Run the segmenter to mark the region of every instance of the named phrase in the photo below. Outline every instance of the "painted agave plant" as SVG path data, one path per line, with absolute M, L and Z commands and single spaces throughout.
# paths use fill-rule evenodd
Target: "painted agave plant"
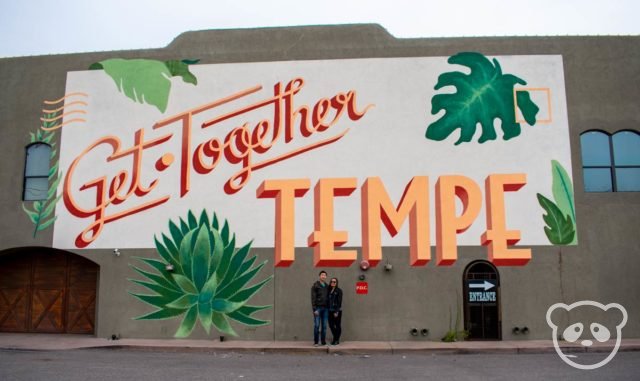
M 142 294 L 130 292 L 134 297 L 157 308 L 157 310 L 134 319 L 141 320 L 154 320 L 175 318 L 184 315 L 175 337 L 189 337 L 198 321 L 209 335 L 212 325 L 221 333 L 237 336 L 228 319 L 250 326 L 269 325 L 269 321 L 257 319 L 251 315 L 272 306 L 248 306 L 247 301 L 271 280 L 271 276 L 251 286 L 247 286 L 267 262 L 254 266 L 257 257 L 249 257 L 251 242 L 236 250 L 235 234 L 231 234 L 229 226 L 226 220 L 221 228 L 216 213 L 210 221 L 206 211 L 202 212 L 198 220 L 190 210 L 186 222 L 181 218 L 177 224 L 169 220 L 169 236 L 162 234 L 162 242 L 155 236 L 155 244 L 161 260 L 146 258 L 136 258 L 156 271 L 152 273 L 132 265 L 135 271 L 147 279 L 143 280 L 129 279 L 134 283 L 146 288 L 155 294 Z

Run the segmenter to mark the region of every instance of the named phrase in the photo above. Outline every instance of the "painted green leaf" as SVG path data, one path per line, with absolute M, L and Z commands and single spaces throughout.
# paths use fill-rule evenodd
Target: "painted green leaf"
M 62 172 L 60 172 L 52 182 L 52 179 L 54 178 L 50 177 L 49 179 L 51 183 L 48 190 L 47 195 L 47 199 L 49 203 L 55 206 L 62 196 L 62 194 L 61 193 L 58 197 L 54 197 L 57 191 L 58 184 L 59 184 L 62 177 Z M 52 209 L 48 212 L 50 213 Z
M 211 250 L 209 236 L 209 229 L 205 226 L 201 226 L 197 233 L 197 238 L 192 253 L 192 270 L 194 284 L 199 291 L 200 291 L 209 278 L 209 263 L 211 255 Z
M 28 216 L 32 223 L 36 224 L 38 219 L 38 213 L 30 210 L 28 209 L 27 208 L 23 202 L 22 208 L 23 206 L 23 209 Z
M 235 294 L 251 281 L 255 275 L 259 272 L 266 263 L 266 261 L 249 271 L 243 274 L 236 278 L 225 286 L 220 288 L 217 296 L 226 298 L 231 296 Z
M 211 276 L 211 277 L 203 287 L 200 293 L 200 300 L 203 301 L 208 301 L 212 300 L 215 293 L 217 289 L 218 284 L 217 279 L 215 276 Z
M 97 64 L 92 65 L 89 69 L 95 69 L 102 68 L 114 81 L 118 90 L 129 98 L 138 103 L 153 105 L 162 113 L 166 112 L 171 85 L 170 77 L 171 73 L 165 64 L 160 61 L 144 59 L 134 59 L 130 60 L 115 58 L 102 61 Z
M 225 220 L 223 227 L 220 234 L 221 234 L 222 239 L 226 242 L 228 242 L 229 238 L 229 234 L 230 228 L 227 221 Z
M 165 308 L 158 310 L 151 313 L 147 314 L 134 318 L 136 320 L 164 320 L 173 318 L 182 314 L 187 310 L 180 309 L 176 309 Z
M 199 221 L 199 225 L 201 226 L 205 226 L 208 228 L 210 228 L 210 226 L 208 214 L 204 209 L 201 213 Z
M 153 259 L 136 257 L 139 260 L 145 263 L 160 273 L 164 279 L 172 285 L 172 289 L 179 290 L 180 288 L 175 281 L 170 272 L 166 269 L 167 263 L 165 262 Z
M 177 262 L 170 252 L 169 252 L 165 246 L 158 241 L 157 237 L 154 237 L 155 246 L 157 251 L 160 255 L 165 261 L 167 263 L 173 264 L 175 266 Z
M 229 268 L 223 279 L 224 280 L 220 283 L 227 284 L 235 277 L 239 270 L 246 257 L 249 252 L 252 242 L 250 242 L 244 246 L 237 251 L 233 256 L 230 263 Z
M 223 313 L 227 313 L 232 312 L 238 309 L 244 305 L 244 301 L 242 302 L 233 302 L 223 299 L 214 299 L 211 304 L 213 311 Z
M 575 229 L 572 221 L 570 215 L 563 215 L 562 211 L 558 208 L 556 204 L 542 195 L 537 193 L 537 197 L 540 204 L 546 212 L 543 218 L 547 226 L 544 229 L 546 236 L 552 244 L 559 245 L 566 245 L 571 243 L 575 234 Z
M 167 303 L 167 307 L 177 309 L 185 309 L 190 308 L 195 305 L 198 301 L 198 296 L 196 295 L 186 294 L 172 302 L 168 304 Z
M 212 321 L 217 330 L 223 333 L 228 334 L 234 336 L 238 336 L 231 326 L 225 315 L 221 313 L 213 312 L 212 317 Z
M 58 162 L 55 162 L 53 166 L 52 165 L 50 169 L 49 168 L 48 177 L 50 179 L 57 173 L 59 164 Z
M 232 295 L 229 299 L 231 301 L 244 301 L 249 299 L 255 294 L 267 283 L 271 280 L 272 276 L 254 285 L 239 291 Z
M 229 267 L 233 253 L 235 250 L 235 233 L 232 237 L 231 241 L 225 248 L 222 255 L 220 262 L 215 270 L 216 272 L 216 277 L 220 280 L 222 280 L 226 273 Z
M 192 281 L 187 277 L 183 275 L 177 274 L 173 274 L 173 278 L 174 278 L 176 282 L 185 293 L 194 294 L 198 294 L 198 291 Z
M 54 198 L 47 201 L 47 205 L 42 212 L 41 217 L 42 221 L 43 220 L 48 217 L 52 214 L 57 203 L 60 199 L 61 199 L 62 195 L 59 196 Z
M 172 300 L 179 298 L 183 294 L 174 290 L 163 287 L 154 283 L 133 279 L 129 279 L 134 283 L 144 287 L 160 295 L 163 295 Z
M 174 243 L 178 243 L 181 242 L 183 238 L 185 233 L 183 233 L 180 229 L 173 221 L 169 221 L 169 229 L 171 236 L 172 239 Z
M 184 274 L 187 278 L 192 279 L 192 257 L 193 253 L 192 250 L 193 246 L 191 244 L 192 239 L 197 231 L 195 229 L 187 233 L 180 244 L 179 255 L 180 261 L 183 266 L 183 270 Z
M 572 181 L 564 167 L 557 160 L 552 160 L 552 192 L 555 203 L 561 211 L 563 215 L 569 215 L 571 218 L 574 226 L 577 226 L 575 208 L 574 195 Z M 577 231 L 571 243 L 572 244 L 577 243 Z
M 189 70 L 189 64 L 183 61 L 173 60 L 165 61 L 165 64 L 172 76 L 180 76 L 185 83 L 189 83 L 197 86 L 197 79 Z
M 172 282 L 165 278 L 163 275 L 155 274 L 142 270 L 135 266 L 131 266 L 136 272 L 144 276 L 150 280 L 161 286 L 175 291 L 180 292 L 181 290 L 174 281 Z
M 192 211 L 189 211 L 187 217 L 189 229 L 192 230 L 198 227 L 198 223 L 196 218 Z
M 119 91 L 137 103 L 153 105 L 161 112 L 166 112 L 171 86 L 170 77 L 180 76 L 184 82 L 196 85 L 198 80 L 189 70 L 190 62 L 198 62 L 189 60 L 179 61 L 173 60 L 165 62 L 147 59 L 131 59 L 131 60 L 115 58 L 106 60 L 92 64 L 88 69 L 93 70 L 104 70 L 114 81 Z
M 243 324 L 251 326 L 259 326 L 266 325 L 270 323 L 270 321 L 265 320 L 261 320 L 248 316 L 238 310 L 232 312 L 228 314 L 229 317 Z
M 48 227 L 54 223 L 57 218 L 57 216 L 54 216 L 54 217 L 50 219 L 40 223 L 36 226 L 36 230 L 39 231 L 47 229 Z
M 201 59 L 184 59 L 180 61 L 182 62 L 189 65 L 197 64 L 200 60 Z
M 163 241 L 166 248 L 171 257 L 177 262 L 179 262 L 179 256 L 180 258 L 179 249 L 165 234 L 162 234 Z
M 211 260 L 210 264 L 209 273 L 215 275 L 216 271 L 218 268 L 222 260 L 224 249 L 224 244 L 220 235 L 216 230 L 211 230 L 210 232 L 213 239 L 214 244 L 213 245 L 213 249 L 211 253 Z M 203 225 L 204 227 L 208 225 Z
M 242 275 L 246 273 L 253 265 L 255 262 L 257 258 L 254 256 L 246 261 L 242 264 L 238 271 L 238 274 Z
M 181 217 L 180 219 L 180 228 L 183 234 L 183 236 L 185 235 L 191 230 L 184 220 Z
M 205 330 L 209 335 L 212 324 L 212 316 L 213 312 L 211 303 L 200 303 L 198 306 L 198 314 L 201 324 Z
M 175 335 L 175 337 L 180 338 L 188 337 L 194 329 L 197 320 L 198 314 L 198 308 L 196 304 L 189 309 L 184 318 L 178 330 Z
M 452 56 L 448 59 L 449 63 L 465 66 L 471 69 L 470 75 L 460 72 L 449 72 L 441 74 L 435 87 L 435 91 L 448 86 L 453 86 L 457 89 L 454 93 L 440 94 L 433 96 L 431 113 L 435 115 L 445 109 L 445 114 L 439 119 L 428 126 L 426 133 L 426 138 L 437 141 L 441 141 L 445 139 L 455 131 L 460 129 L 460 136 L 455 145 L 471 141 L 476 131 L 477 124 L 481 124 L 482 132 L 478 139 L 480 143 L 496 139 L 496 132 L 494 126 L 494 119 L 500 119 L 503 133 L 503 139 L 508 140 L 519 135 L 521 131 L 520 124 L 516 122 L 514 99 L 514 88 L 516 84 L 525 85 L 525 81 L 511 74 L 503 74 L 499 63 L 495 58 L 491 61 L 480 53 L 464 52 Z M 535 124 L 535 117 L 539 109 L 523 91 L 518 91 L 517 96 L 517 104 L 525 119 L 531 125 Z
M 238 313 L 239 312 L 248 316 L 252 315 L 253 313 L 267 309 L 271 307 L 272 306 L 253 306 L 245 305 L 238 309 Z
M 164 307 L 168 304 L 172 302 L 167 296 L 163 295 L 156 295 L 138 294 L 129 292 L 129 294 L 146 303 L 155 307 Z
M 530 126 L 534 126 L 536 122 L 536 116 L 540 108 L 531 100 L 531 94 L 527 91 L 516 91 L 516 103 L 518 107 L 521 111 L 525 120 Z

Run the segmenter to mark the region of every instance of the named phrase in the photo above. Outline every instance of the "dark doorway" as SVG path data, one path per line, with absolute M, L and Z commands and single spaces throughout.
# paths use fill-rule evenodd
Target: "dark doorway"
M 500 297 L 500 283 L 498 271 L 491 263 L 483 260 L 479 260 L 471 263 L 465 268 L 463 279 L 464 301 L 465 328 L 469 333 L 468 340 L 501 340 L 501 320 Z
M 0 256 L 0 332 L 86 333 L 94 333 L 95 321 L 96 291 L 99 266 L 89 260 L 73 254 L 58 250 L 43 248 L 19 249 L 11 253 Z

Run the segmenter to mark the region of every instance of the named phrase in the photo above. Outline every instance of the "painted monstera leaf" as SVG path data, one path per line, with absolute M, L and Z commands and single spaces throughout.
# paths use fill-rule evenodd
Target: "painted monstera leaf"
M 143 59 L 122 59 L 114 58 L 95 63 L 90 66 L 90 70 L 96 70 L 103 69 L 114 81 L 119 91 L 137 103 L 153 105 L 161 112 L 166 112 L 171 86 L 170 77 L 180 76 L 184 82 L 196 85 L 198 80 L 189 70 L 188 65 L 199 62 L 197 60 L 169 61 L 164 62 L 155 60 Z
M 438 90 L 448 86 L 453 86 L 457 89 L 454 93 L 440 94 L 434 95 L 431 101 L 432 107 L 431 113 L 435 115 L 445 109 L 445 114 L 439 119 L 428 126 L 426 133 L 426 138 L 437 141 L 443 141 L 456 130 L 460 128 L 460 136 L 455 145 L 471 141 L 476 131 L 477 125 L 480 124 L 482 129 L 478 142 L 483 143 L 489 140 L 495 140 L 497 136 L 494 126 L 494 119 L 500 119 L 503 133 L 503 139 L 508 140 L 519 135 L 521 131 L 520 124 L 516 122 L 514 99 L 514 88 L 516 84 L 527 85 L 524 80 L 510 74 L 503 74 L 499 63 L 495 58 L 491 61 L 480 53 L 468 52 L 463 52 L 450 57 L 447 63 L 465 66 L 471 70 L 469 74 L 455 71 L 441 74 L 434 90 Z M 536 122 L 536 115 L 539 109 L 531 99 L 528 91 L 516 91 L 516 98 L 517 105 L 528 124 L 533 126 Z
M 194 329 L 198 320 L 207 333 L 214 327 L 221 333 L 237 336 L 229 321 L 231 319 L 248 326 L 262 326 L 270 322 L 250 316 L 255 313 L 272 306 L 251 306 L 246 303 L 273 278 L 270 276 L 252 285 L 248 285 L 267 262 L 254 266 L 257 257 L 249 255 L 251 242 L 237 249 L 235 235 L 231 235 L 228 223 L 220 226 L 216 214 L 211 221 L 204 210 L 198 220 L 192 212 L 188 213 L 187 220 L 180 219 L 177 223 L 169 221 L 169 235 L 162 234 L 162 239 L 154 239 L 160 259 L 137 258 L 154 272 L 133 266 L 134 270 L 146 280 L 129 279 L 134 283 L 150 290 L 152 294 L 129 293 L 138 299 L 156 308 L 153 312 L 137 317 L 138 320 L 156 320 L 183 317 L 175 337 L 188 337 Z

